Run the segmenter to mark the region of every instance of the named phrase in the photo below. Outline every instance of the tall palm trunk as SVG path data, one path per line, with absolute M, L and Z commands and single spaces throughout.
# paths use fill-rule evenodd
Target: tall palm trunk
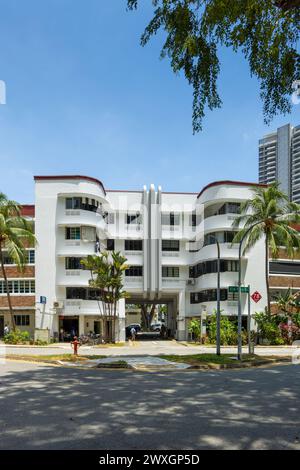
M 267 304 L 268 314 L 271 315 L 271 306 L 270 295 L 269 276 L 269 237 L 267 233 L 266 232 L 265 239 L 265 277 L 266 281 L 267 299 Z
M 9 290 L 9 286 L 5 268 L 4 265 L 3 253 L 2 249 L 2 245 L 0 242 L 0 258 L 1 268 L 4 280 L 6 287 L 7 297 L 9 309 L 11 317 L 12 327 L 14 332 L 16 329 L 16 327 L 15 322 L 13 309 L 12 305 L 11 298 Z

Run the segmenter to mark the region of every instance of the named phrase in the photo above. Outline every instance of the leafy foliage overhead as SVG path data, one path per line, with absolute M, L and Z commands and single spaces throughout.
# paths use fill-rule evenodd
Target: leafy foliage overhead
M 160 57 L 169 57 L 174 73 L 183 72 L 188 82 L 193 88 L 193 129 L 195 133 L 201 130 L 206 107 L 212 110 L 221 106 L 222 102 L 217 89 L 217 81 L 220 69 L 219 50 L 223 46 L 231 48 L 236 52 L 240 50 L 249 63 L 251 74 L 256 76 L 260 82 L 264 119 L 267 124 L 278 113 L 288 113 L 291 109 L 290 97 L 293 91 L 293 82 L 300 78 L 299 34 L 300 26 L 300 0 L 287 1 L 263 0 L 152 0 L 154 15 L 141 37 L 141 45 L 147 44 L 151 37 L 163 29 L 167 35 Z M 140 0 L 127 0 L 128 8 L 132 10 L 138 7 Z

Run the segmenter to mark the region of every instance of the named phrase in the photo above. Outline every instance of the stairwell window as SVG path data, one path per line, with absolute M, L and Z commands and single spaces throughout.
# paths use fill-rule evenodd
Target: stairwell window
M 126 224 L 130 225 L 133 224 L 141 224 L 141 215 L 138 211 L 137 213 L 131 213 L 133 214 L 127 213 L 126 216 Z
M 161 224 L 167 226 L 179 226 L 180 224 L 180 213 L 177 213 L 172 212 L 168 213 L 162 213 Z
M 125 240 L 125 251 L 142 251 L 143 249 L 143 241 L 141 240 Z
M 130 266 L 125 272 L 125 276 L 128 277 L 139 277 L 143 276 L 143 267 L 141 266 Z
M 167 266 L 163 266 L 162 269 L 162 277 L 169 278 L 179 278 L 179 267 Z
M 179 240 L 162 240 L 162 251 L 179 252 L 180 248 L 180 245 Z

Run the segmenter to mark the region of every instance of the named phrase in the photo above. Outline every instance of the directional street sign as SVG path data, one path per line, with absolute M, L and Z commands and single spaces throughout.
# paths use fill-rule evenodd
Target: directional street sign
M 228 288 L 228 292 L 231 293 L 238 293 L 238 286 L 229 286 Z M 241 286 L 241 293 L 249 293 L 249 287 L 247 286 Z
M 256 303 L 258 303 L 262 298 L 261 294 L 257 291 L 255 291 L 251 296 L 252 300 Z

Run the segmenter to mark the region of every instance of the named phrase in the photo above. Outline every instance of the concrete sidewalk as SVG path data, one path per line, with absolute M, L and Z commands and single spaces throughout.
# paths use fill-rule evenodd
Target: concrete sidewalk
M 138 341 L 134 343 L 128 342 L 123 346 L 82 346 L 79 350 L 79 354 L 84 355 L 125 356 L 151 356 L 165 354 L 187 355 L 194 354 L 215 353 L 216 347 L 189 344 L 175 341 L 151 341 Z M 37 346 L 23 346 L 5 345 L 1 342 L 0 347 L 0 356 L 11 355 L 52 355 L 71 354 L 73 351 L 70 344 L 62 343 L 55 344 L 43 347 Z M 256 346 L 255 353 L 259 355 L 276 356 L 291 356 L 295 348 L 291 346 Z M 237 355 L 237 347 L 222 347 L 222 353 Z M 243 352 L 248 353 L 247 347 L 243 347 Z

